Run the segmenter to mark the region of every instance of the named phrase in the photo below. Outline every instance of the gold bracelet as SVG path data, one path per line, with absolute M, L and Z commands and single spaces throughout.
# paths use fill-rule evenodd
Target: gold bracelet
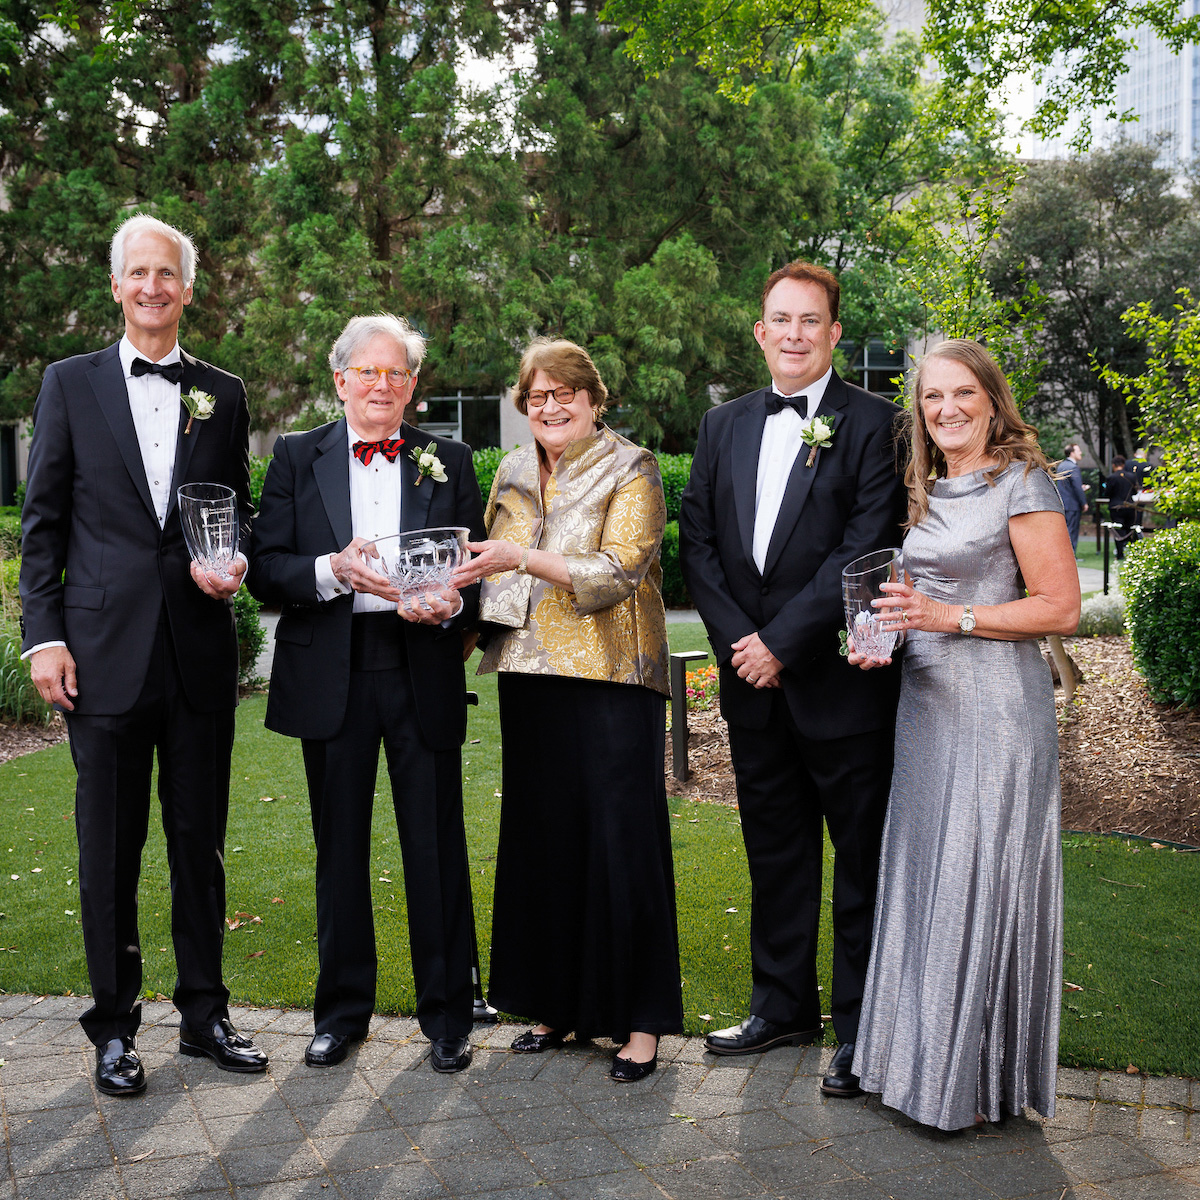
M 527 574 L 527 566 L 529 551 L 528 547 L 523 549 L 517 569 L 517 573 L 524 575 Z

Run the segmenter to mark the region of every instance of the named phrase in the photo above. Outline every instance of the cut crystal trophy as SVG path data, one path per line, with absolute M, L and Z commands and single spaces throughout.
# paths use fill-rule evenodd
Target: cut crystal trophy
M 362 553 L 368 565 L 385 576 L 401 592 L 401 602 L 408 607 L 426 592 L 448 588 L 453 571 L 470 557 L 466 545 L 470 530 L 465 527 L 439 527 L 408 531 L 378 539 L 363 546 Z
M 903 582 L 903 556 L 900 548 L 888 548 L 864 555 L 847 564 L 842 573 L 842 589 L 848 634 L 858 655 L 875 659 L 889 658 L 903 638 L 902 631 L 882 629 L 882 625 L 891 619 L 892 609 L 873 607 L 870 601 L 888 596 L 881 589 L 881 584 Z
M 210 483 L 197 483 L 180 486 L 177 493 L 184 536 L 191 557 L 207 571 L 226 579 L 230 577 L 230 569 L 238 550 L 239 531 L 236 494 L 233 489 L 223 485 Z

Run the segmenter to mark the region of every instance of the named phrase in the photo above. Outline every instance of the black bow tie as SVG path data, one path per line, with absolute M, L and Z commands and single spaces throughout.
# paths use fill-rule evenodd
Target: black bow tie
M 131 368 L 131 374 L 135 377 L 140 377 L 147 374 L 155 374 L 160 375 L 172 384 L 181 385 L 184 369 L 182 362 L 177 362 L 161 364 L 153 363 L 139 357 L 134 359 Z
M 793 409 L 801 418 L 807 418 L 807 397 L 803 395 L 784 397 L 772 392 L 766 396 L 766 410 L 769 415 L 776 414 L 786 407 Z

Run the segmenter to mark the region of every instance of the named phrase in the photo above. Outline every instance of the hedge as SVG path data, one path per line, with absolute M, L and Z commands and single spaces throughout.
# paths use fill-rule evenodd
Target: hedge
M 1200 703 L 1200 523 L 1190 522 L 1157 533 L 1131 546 L 1121 578 L 1121 588 L 1126 604 L 1126 618 L 1134 663 L 1146 680 L 1151 697 L 1158 702 L 1190 707 Z

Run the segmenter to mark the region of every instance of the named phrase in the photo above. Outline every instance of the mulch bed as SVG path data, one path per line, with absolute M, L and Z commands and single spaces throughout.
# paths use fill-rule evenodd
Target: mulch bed
M 1064 829 L 1094 832 L 1117 832 L 1200 846 L 1200 711 L 1179 711 L 1150 701 L 1144 682 L 1135 671 L 1125 637 L 1065 639 L 1066 648 L 1084 674 L 1069 706 L 1058 689 Z M 689 766 L 694 775 L 682 785 L 671 776 L 671 751 L 668 743 L 666 762 L 669 794 L 696 800 L 736 805 L 736 795 L 723 721 L 715 708 L 689 714 Z

